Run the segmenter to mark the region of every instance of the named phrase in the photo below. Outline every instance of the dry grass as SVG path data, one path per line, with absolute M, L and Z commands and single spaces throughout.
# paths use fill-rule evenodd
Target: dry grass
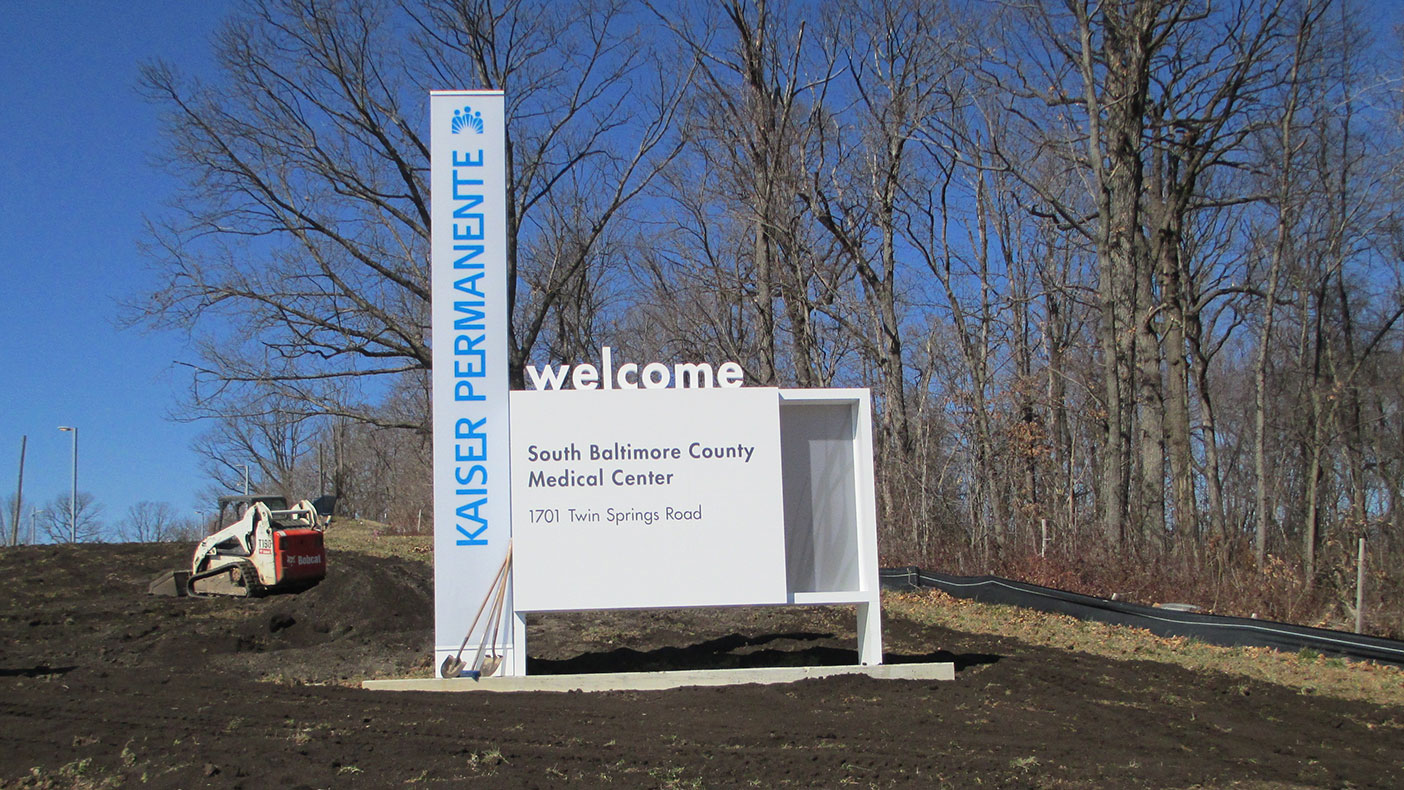
M 1019 607 L 987 605 L 953 597 L 937 590 L 918 593 L 888 593 L 882 599 L 887 612 L 921 623 L 941 626 L 952 630 L 1014 638 L 1027 643 L 1124 660 L 1144 660 L 1174 664 L 1197 671 L 1213 671 L 1294 688 L 1304 693 L 1404 707 L 1404 671 L 1397 667 L 1325 657 L 1311 652 L 1284 653 L 1265 648 L 1215 646 L 1182 637 L 1162 638 L 1144 630 L 1079 620 L 1065 615 L 1045 613 Z M 1397 724 L 1404 735 L 1404 721 Z
M 380 557 L 398 557 L 433 563 L 433 535 L 414 535 L 396 534 L 386 525 L 374 521 L 343 518 L 336 518 L 325 531 L 324 538 L 327 549 L 332 552 L 343 551 L 352 551 Z

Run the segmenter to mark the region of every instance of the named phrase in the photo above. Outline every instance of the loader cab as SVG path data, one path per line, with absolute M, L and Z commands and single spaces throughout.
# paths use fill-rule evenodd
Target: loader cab
M 242 518 L 253 503 L 262 503 L 271 510 L 286 510 L 288 505 L 285 497 L 277 495 L 231 495 L 218 497 L 219 510 L 218 525 L 230 524 Z

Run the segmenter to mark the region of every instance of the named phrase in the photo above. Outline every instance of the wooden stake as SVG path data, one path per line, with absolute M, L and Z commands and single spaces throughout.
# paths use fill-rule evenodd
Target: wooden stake
M 1360 537 L 1358 545 L 1356 608 L 1355 633 L 1359 634 L 1363 633 L 1364 606 L 1364 598 L 1363 591 L 1365 576 L 1366 538 Z

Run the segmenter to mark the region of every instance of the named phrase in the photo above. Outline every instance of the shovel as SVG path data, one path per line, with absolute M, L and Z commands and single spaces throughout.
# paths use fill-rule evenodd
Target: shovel
M 506 554 L 494 577 L 487 594 L 479 607 L 464 639 L 455 655 L 446 657 L 440 667 L 440 676 L 444 678 L 469 677 L 476 679 L 493 675 L 502 664 L 502 657 L 496 654 L 496 641 L 499 633 L 510 569 L 512 554 L 512 547 L 509 541 Z M 476 669 L 468 670 L 469 664 L 462 659 L 462 655 L 474 630 L 486 612 L 491 624 L 490 630 L 479 645 L 473 660 Z M 489 643 L 493 643 L 493 655 L 484 656 Z

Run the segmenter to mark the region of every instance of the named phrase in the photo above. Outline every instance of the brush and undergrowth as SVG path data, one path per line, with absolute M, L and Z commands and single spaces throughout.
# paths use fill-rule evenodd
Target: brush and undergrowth
M 1128 549 L 1114 552 L 1095 540 L 1053 542 L 1041 555 L 1036 546 L 1011 544 L 985 551 L 952 543 L 943 544 L 924 560 L 884 556 L 884 565 L 917 565 L 927 569 L 963 575 L 989 574 L 1077 593 L 1150 605 L 1173 602 L 1193 604 L 1205 613 L 1256 618 L 1312 627 L 1354 631 L 1357 560 L 1354 544 L 1326 540 L 1317 557 L 1317 571 L 1309 580 L 1302 570 L 1300 558 L 1291 553 L 1269 553 L 1259 568 L 1249 544 L 1211 540 L 1201 551 Z M 1374 547 L 1366 555 L 1362 632 L 1374 636 L 1404 640 L 1404 578 L 1391 563 L 1393 553 Z

